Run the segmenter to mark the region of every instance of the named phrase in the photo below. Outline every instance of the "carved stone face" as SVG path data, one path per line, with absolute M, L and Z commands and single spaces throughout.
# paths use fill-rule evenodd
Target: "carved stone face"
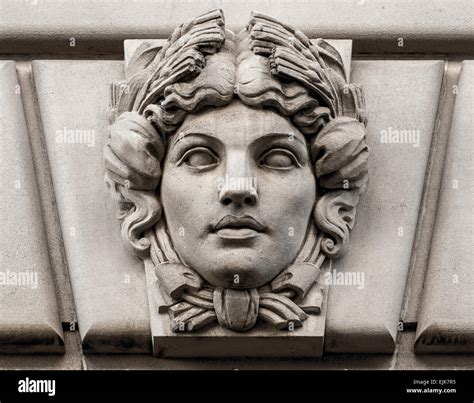
M 235 331 L 248 331 L 261 321 L 283 330 L 302 326 L 308 316 L 321 313 L 324 299 L 323 286 L 319 279 L 326 259 L 340 258 L 346 249 L 360 195 L 366 187 L 368 151 L 366 141 L 364 98 L 360 86 L 347 82 L 341 56 L 329 43 L 321 39 L 310 41 L 303 33 L 260 13 L 253 13 L 247 28 L 236 34 L 226 29 L 222 10 L 214 10 L 186 22 L 176 29 L 163 47 L 141 44 L 126 69 L 127 83 L 114 86 L 117 118 L 110 130 L 110 140 L 104 149 L 105 180 L 118 204 L 122 238 L 134 254 L 144 260 L 154 307 L 151 313 L 161 320 L 162 313 L 167 312 L 172 332 L 196 331 L 217 321 L 220 326 Z
M 302 245 L 315 201 L 316 187 L 308 148 L 304 137 L 290 121 L 272 110 L 252 108 L 235 99 L 230 105 L 218 108 L 211 108 L 203 112 L 188 115 L 179 130 L 169 139 L 167 155 L 164 162 L 161 189 L 162 202 L 168 228 L 174 247 L 181 259 L 194 269 L 212 285 L 228 288 L 253 288 L 263 286 L 294 261 Z

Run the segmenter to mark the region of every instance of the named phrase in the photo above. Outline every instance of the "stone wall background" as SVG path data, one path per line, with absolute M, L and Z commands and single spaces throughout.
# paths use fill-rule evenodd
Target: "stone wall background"
M 39 276 L 36 287 L 0 286 L 0 368 L 282 368 L 474 368 L 473 195 L 473 92 L 472 29 L 473 3 L 468 1 L 339 1 L 279 0 L 263 2 L 249 1 L 118 1 L 0 0 L 0 153 L 1 203 L 0 272 Z M 364 86 L 369 114 L 368 140 L 371 151 L 369 189 L 361 201 L 348 255 L 334 265 L 337 271 L 364 272 L 365 286 L 332 286 L 329 295 L 325 356 L 319 360 L 269 360 L 261 359 L 191 360 L 153 359 L 144 274 L 141 262 L 128 255 L 121 243 L 114 208 L 103 183 L 102 150 L 110 117 L 111 83 L 123 78 L 123 39 L 164 38 L 183 20 L 217 7 L 223 8 L 229 29 L 242 29 L 252 10 L 268 13 L 301 29 L 312 38 L 353 39 L 351 80 Z M 412 139 L 401 144 L 384 142 L 383 135 L 405 129 Z M 71 130 L 75 133 L 76 141 L 65 141 Z

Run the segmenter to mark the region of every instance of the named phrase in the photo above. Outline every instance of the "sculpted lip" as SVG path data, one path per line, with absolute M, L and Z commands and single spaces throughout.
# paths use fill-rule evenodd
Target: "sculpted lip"
M 265 228 L 262 224 L 252 217 L 247 215 L 242 216 L 226 215 L 213 227 L 212 232 L 215 233 L 220 237 L 224 239 L 248 239 L 256 237 L 259 233 L 264 232 Z

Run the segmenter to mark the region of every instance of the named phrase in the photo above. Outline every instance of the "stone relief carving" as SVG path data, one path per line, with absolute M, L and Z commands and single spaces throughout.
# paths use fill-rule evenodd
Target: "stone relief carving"
M 214 323 L 234 331 L 247 331 L 262 321 L 281 329 L 303 326 L 309 315 L 319 315 L 323 299 L 320 274 L 323 261 L 340 257 L 347 247 L 360 195 L 366 187 L 368 151 L 366 141 L 364 100 L 361 88 L 346 81 L 342 60 L 337 50 L 320 38 L 312 42 L 300 31 L 265 15 L 253 13 L 246 29 L 236 34 L 226 29 L 222 10 L 214 10 L 177 27 L 164 46 L 140 46 L 127 67 L 126 78 L 116 98 L 116 119 L 110 130 L 110 139 L 105 148 L 105 180 L 117 202 L 123 241 L 135 255 L 153 264 L 156 275 L 161 310 L 169 313 L 173 332 L 194 331 Z

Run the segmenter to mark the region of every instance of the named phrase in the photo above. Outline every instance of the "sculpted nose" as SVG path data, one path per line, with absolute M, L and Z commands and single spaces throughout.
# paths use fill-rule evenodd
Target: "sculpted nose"
M 232 186 L 224 185 L 224 187 L 219 193 L 219 200 L 223 205 L 227 205 L 234 204 L 240 206 L 251 206 L 256 205 L 258 200 L 258 196 L 256 190 L 253 186 L 245 186 L 240 189 Z
M 246 155 L 234 155 L 229 157 L 226 166 L 226 172 L 225 177 L 221 179 L 219 186 L 219 201 L 224 205 L 229 205 L 234 204 L 240 207 L 245 206 L 254 206 L 258 201 L 258 197 L 256 179 L 248 165 Z

